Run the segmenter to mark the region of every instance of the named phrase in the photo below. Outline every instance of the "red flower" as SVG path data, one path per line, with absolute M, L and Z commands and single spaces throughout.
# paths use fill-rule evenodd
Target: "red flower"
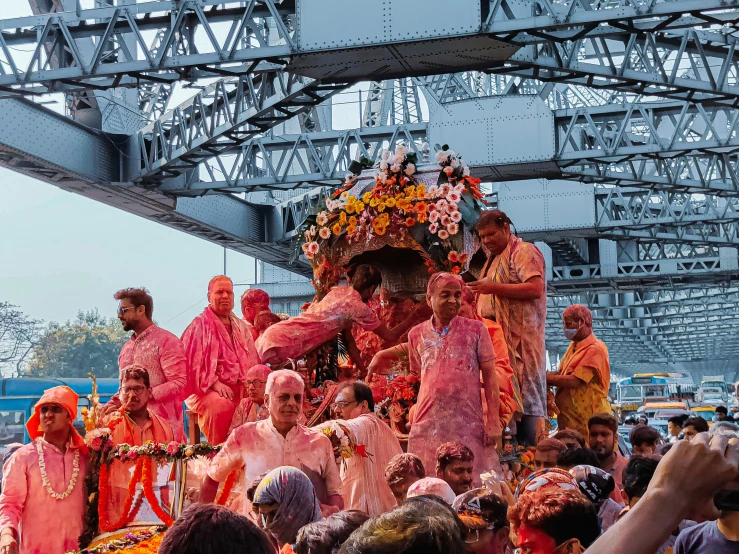
M 458 266 L 454 266 L 451 271 L 452 274 L 457 275 L 460 273 L 460 267 Z
M 365 445 L 357 444 L 355 447 L 355 453 L 361 457 L 365 458 L 369 457 L 368 456 Z
M 414 226 L 416 222 L 414 218 L 410 217 L 407 217 L 405 221 L 405 225 L 408 227 Z

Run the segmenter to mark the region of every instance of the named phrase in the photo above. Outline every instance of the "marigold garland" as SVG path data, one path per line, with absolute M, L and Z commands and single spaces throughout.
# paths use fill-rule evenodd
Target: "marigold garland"
M 174 523 L 174 521 L 162 508 L 153 490 L 152 477 L 152 460 L 147 457 L 142 457 L 143 462 L 142 483 L 144 494 L 152 509 L 155 514 L 167 527 L 171 527 Z
M 229 474 L 221 490 L 216 499 L 216 504 L 223 506 L 225 505 L 234 486 L 236 479 L 238 475 L 238 471 L 234 471 Z
M 100 494 L 98 502 L 98 513 L 100 530 L 104 532 L 111 532 L 122 528 L 129 524 L 136 516 L 142 503 L 142 496 L 139 497 L 133 510 L 131 509 L 136 496 L 135 492 L 137 483 L 142 479 L 143 462 L 144 458 L 137 460 L 133 474 L 129 482 L 128 489 L 128 496 L 125 502 L 122 514 L 116 522 L 110 523 L 108 519 L 109 467 L 105 464 L 101 465 L 99 485 Z

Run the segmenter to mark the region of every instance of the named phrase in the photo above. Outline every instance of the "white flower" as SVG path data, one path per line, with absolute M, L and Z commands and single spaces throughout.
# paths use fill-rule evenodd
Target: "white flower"
M 448 184 L 443 184 L 440 188 L 439 192 L 442 197 L 446 197 L 449 193 L 451 190 L 451 186 Z
M 429 228 L 429 231 L 433 234 L 435 234 L 437 232 L 438 228 L 438 223 L 432 223 Z
M 349 438 L 345 436 L 340 439 L 340 442 L 343 447 L 347 447 L 350 445 Z
M 319 246 L 317 242 L 313 241 L 309 245 L 308 251 L 313 254 L 317 254 L 319 250 Z
M 445 240 L 449 238 L 449 232 L 444 229 L 440 229 L 438 232 L 438 237 L 443 240 Z
M 436 202 L 436 206 L 438 211 L 442 212 L 446 212 L 448 204 L 447 201 L 443 199 Z
M 306 258 L 309 259 L 309 260 L 314 258 L 314 254 L 309 251 L 306 251 L 305 254 Z
M 465 176 L 469 176 L 470 174 L 470 169 L 466 164 L 463 168 L 463 175 Z
M 387 171 L 388 167 L 389 167 L 387 161 L 384 160 L 384 159 L 380 162 L 379 166 L 380 170 L 385 171 Z
M 450 176 L 454 171 L 454 169 L 450 166 L 445 166 L 443 169 L 444 173 L 448 176 Z
M 460 211 L 454 210 L 456 211 L 451 212 L 450 215 L 450 219 L 455 223 L 459 223 L 462 219 L 462 215 Z
M 450 150 L 447 151 L 447 156 L 450 158 L 455 158 L 457 155 L 454 151 Z
M 448 151 L 438 151 L 436 154 L 436 159 L 437 163 L 441 163 L 445 162 L 448 158 Z
M 447 226 L 452 223 L 452 222 L 451 218 L 447 215 L 445 215 L 441 217 L 440 221 L 441 225 L 446 227 Z
M 439 189 L 438 185 L 433 185 L 427 189 L 426 198 L 427 199 L 434 199 L 438 193 L 438 189 Z
M 446 198 L 449 203 L 452 204 L 458 204 L 461 199 L 460 195 L 453 191 L 448 194 Z
M 348 183 L 353 181 L 352 180 L 354 179 L 354 174 L 350 173 L 347 173 L 345 177 L 345 181 Z
M 319 213 L 317 217 L 317 221 L 318 225 L 323 226 L 327 224 L 328 222 L 328 215 L 326 211 L 323 211 Z
M 453 191 L 461 195 L 465 190 L 465 185 L 460 183 L 461 184 L 458 184 L 453 187 Z
M 378 177 L 379 181 L 383 184 L 385 184 L 387 180 L 387 176 L 385 173 L 381 173 Z
M 345 437 L 345 433 L 343 431 L 340 426 L 336 425 L 337 426 L 332 426 L 337 438 L 341 440 Z
M 309 230 L 311 237 L 315 236 L 317 231 L 317 230 L 315 225 L 312 225 Z
M 458 233 L 459 228 L 458 224 L 454 223 L 451 223 L 446 226 L 446 229 L 450 235 L 454 235 Z
M 395 163 L 390 167 L 390 171 L 393 173 L 396 173 L 401 171 L 401 166 L 399 163 Z
M 412 163 L 408 163 L 405 170 L 405 174 L 409 176 L 413 175 L 416 171 L 416 166 Z
M 307 252 L 309 247 L 309 243 L 306 242 L 301 245 L 302 250 L 305 252 Z
M 431 223 L 435 223 L 439 221 L 440 217 L 440 213 L 438 211 L 434 210 L 429 213 L 429 220 Z
M 396 155 L 402 156 L 404 157 L 406 156 L 408 152 L 408 148 L 406 146 L 402 145 L 398 145 L 395 151 Z
M 385 149 L 386 150 L 383 150 L 381 155 L 381 159 L 387 161 L 390 155 L 390 151 Z
M 394 164 L 402 164 L 402 163 L 404 160 L 405 156 L 397 155 L 393 156 L 391 156 L 390 161 Z
M 327 227 L 322 227 L 319 232 L 319 236 L 324 240 L 326 240 L 331 236 L 331 232 L 329 228 Z
M 460 166 L 460 162 L 459 162 L 458 158 L 453 158 L 451 162 L 451 167 L 456 169 L 457 168 Z

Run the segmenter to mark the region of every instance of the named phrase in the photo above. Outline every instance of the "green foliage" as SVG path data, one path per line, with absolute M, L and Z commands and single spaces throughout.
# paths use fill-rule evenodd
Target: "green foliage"
M 118 377 L 118 353 L 130 335 L 122 329 L 120 322 L 114 318 L 108 319 L 101 316 L 96 309 L 88 312 L 79 312 L 76 319 L 62 324 L 50 323 L 38 339 L 33 349 L 30 360 L 24 373 L 28 376 L 37 377 L 87 377 L 88 372 L 100 378 Z

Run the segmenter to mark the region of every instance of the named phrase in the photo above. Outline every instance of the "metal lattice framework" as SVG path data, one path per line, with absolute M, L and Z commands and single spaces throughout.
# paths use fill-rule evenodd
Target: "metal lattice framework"
M 691 360 L 732 359 L 739 355 L 739 291 L 733 286 L 739 276 L 739 170 L 739 55 L 736 51 L 739 0 L 496 0 L 480 3 L 479 26 L 467 31 L 428 29 L 392 32 L 364 27 L 368 37 L 353 42 L 333 29 L 340 21 L 322 22 L 323 46 L 310 45 L 300 25 L 310 25 L 306 0 L 257 0 L 99 1 L 94 9 L 82 10 L 66 0 L 29 0 L 34 15 L 0 21 L 0 164 L 59 186 L 305 275 L 311 274 L 291 243 L 300 224 L 360 156 L 376 161 L 381 149 L 403 143 L 423 157 L 436 113 L 468 103 L 482 106 L 488 97 L 533 95 L 552 110 L 554 154 L 544 162 L 522 155 L 507 165 L 480 163 L 471 170 L 486 181 L 551 178 L 546 202 L 576 194 L 593 218 L 589 223 L 531 222 L 527 237 L 541 242 L 551 260 L 548 342 L 552 354 L 565 349 L 559 317 L 569 303 L 582 302 L 593 308 L 597 334 L 610 346 L 615 371 L 687 366 Z M 332 98 L 359 88 L 357 128 L 332 128 Z M 31 97 L 63 92 L 71 120 L 18 97 Z M 172 109 L 171 100 L 182 84 L 202 89 Z M 492 184 L 489 200 L 504 207 L 513 200 Z

